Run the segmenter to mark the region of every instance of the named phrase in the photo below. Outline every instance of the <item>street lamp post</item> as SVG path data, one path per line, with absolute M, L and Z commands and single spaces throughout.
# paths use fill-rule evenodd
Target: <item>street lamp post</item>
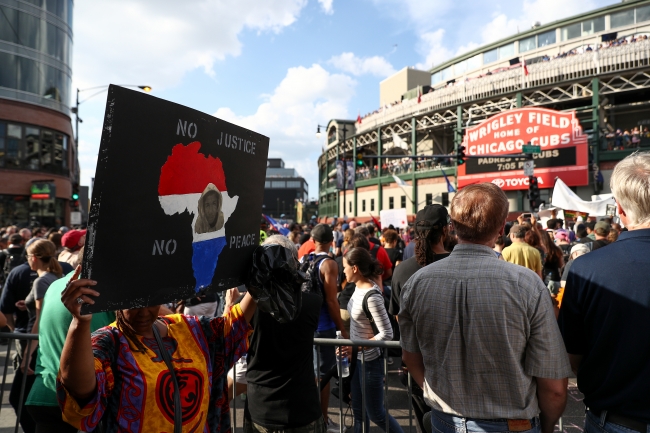
M 76 88 L 76 105 L 71 110 L 75 115 L 75 143 L 78 148 L 79 140 L 79 123 L 83 123 L 83 120 L 79 118 L 79 105 L 84 102 L 101 93 L 107 89 L 110 85 L 104 85 L 83 89 Z M 81 92 L 92 90 L 102 89 L 82 101 L 80 101 L 79 97 Z M 119 85 L 122 87 L 133 87 L 138 88 L 148 93 L 152 90 L 152 87 L 147 85 Z

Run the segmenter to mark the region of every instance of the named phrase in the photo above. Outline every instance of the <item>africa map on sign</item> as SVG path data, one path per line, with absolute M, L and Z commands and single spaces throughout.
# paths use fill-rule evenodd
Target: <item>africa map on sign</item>
M 192 246 L 193 250 L 192 267 L 196 281 L 195 288 L 197 292 L 211 284 L 220 254 L 226 244 L 225 225 L 235 209 L 238 200 L 237 196 L 230 197 L 227 192 L 226 181 L 221 160 L 217 158 L 200 153 L 201 143 L 197 141 L 186 145 L 178 144 L 173 147 L 171 155 L 161 169 L 158 191 L 160 204 L 166 215 L 180 214 L 187 211 L 194 216 L 190 227 L 193 237 Z

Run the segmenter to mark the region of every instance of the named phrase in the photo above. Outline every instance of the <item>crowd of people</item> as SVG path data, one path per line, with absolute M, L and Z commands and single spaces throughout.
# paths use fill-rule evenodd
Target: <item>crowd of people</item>
M 382 172 L 397 175 L 410 172 L 413 161 L 413 158 L 391 158 L 382 164 Z M 416 171 L 420 171 L 453 166 L 452 158 L 420 158 L 422 159 L 417 159 L 415 163 Z M 365 166 L 356 169 L 356 179 L 358 180 L 376 177 L 378 172 L 378 165 L 370 166 Z
M 621 150 L 633 148 L 638 148 L 642 146 L 647 146 L 650 141 L 650 132 L 647 126 L 641 128 L 636 126 L 630 130 L 626 129 L 624 130 L 618 129 L 608 132 L 605 136 L 607 143 L 607 150 Z
M 399 364 L 400 376 L 409 387 L 418 431 L 442 433 L 500 431 L 551 433 L 566 405 L 568 377 L 576 374 L 587 410 L 584 430 L 591 433 L 647 432 L 650 425 L 650 332 L 650 292 L 644 289 L 650 276 L 650 153 L 636 153 L 624 159 L 614 169 L 610 185 L 617 202 L 618 219 L 578 220 L 573 226 L 553 216 L 542 225 L 535 214 L 524 214 L 508 223 L 509 203 L 503 191 L 491 183 L 468 185 L 455 195 L 449 209 L 435 203 L 419 210 L 412 225 L 403 229 L 346 219 L 329 224 L 289 224 L 286 237 L 264 222 L 261 226 L 261 247 L 286 257 L 291 269 L 307 270 L 294 283 L 302 304 L 293 320 L 280 321 L 254 298 L 254 286 L 233 288 L 221 295 L 206 295 L 173 303 L 82 316 L 81 308 L 101 295 L 92 280 L 79 278 L 86 231 L 61 227 L 56 230 L 0 228 L 2 279 L 0 326 L 6 331 L 39 335 L 37 343 L 19 339 L 10 403 L 17 410 L 24 405 L 19 421 L 25 432 L 148 432 L 231 431 L 229 400 L 245 391 L 244 432 L 333 433 L 344 429 L 328 415 L 330 394 L 350 403 L 355 433 L 368 431 L 370 421 L 389 433 L 403 433 L 399 423 L 385 408 L 383 359 Z M 356 341 L 400 341 L 400 353 L 363 345 L 314 345 L 314 338 L 340 338 Z M 349 377 L 338 370 L 340 359 L 349 359 Z M 28 385 L 21 403 L 19 390 L 24 374 Z

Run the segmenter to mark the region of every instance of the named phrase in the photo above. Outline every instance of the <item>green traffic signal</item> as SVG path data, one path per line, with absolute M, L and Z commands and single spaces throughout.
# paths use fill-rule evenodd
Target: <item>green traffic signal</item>
M 466 158 L 465 151 L 466 147 L 462 145 L 458 147 L 457 152 L 457 156 L 456 154 L 457 160 L 457 165 L 463 165 L 465 162 L 465 156 Z
M 72 200 L 76 201 L 77 200 L 79 199 L 79 195 L 77 193 L 73 193 L 72 196 Z
M 364 165 L 363 160 L 363 154 L 359 153 L 357 153 L 356 158 L 357 158 L 356 163 L 356 165 L 360 167 Z

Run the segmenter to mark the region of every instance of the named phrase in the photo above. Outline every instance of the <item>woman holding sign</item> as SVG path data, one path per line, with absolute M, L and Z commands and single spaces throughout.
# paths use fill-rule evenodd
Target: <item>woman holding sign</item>
M 116 322 L 91 334 L 90 329 L 91 315 L 80 315 L 82 303 L 94 304 L 93 297 L 101 295 L 93 289 L 97 282 L 86 279 L 70 282 L 61 295 L 62 302 L 73 316 L 61 357 L 57 392 L 64 419 L 73 426 L 83 431 L 94 431 L 101 419 L 105 420 L 107 433 L 119 432 L 228 432 L 230 428 L 226 373 L 248 349 L 249 322 L 254 314 L 256 304 L 249 293 L 223 317 L 216 318 L 187 316 L 176 314 L 159 317 L 161 306 L 156 306 L 118 311 Z

